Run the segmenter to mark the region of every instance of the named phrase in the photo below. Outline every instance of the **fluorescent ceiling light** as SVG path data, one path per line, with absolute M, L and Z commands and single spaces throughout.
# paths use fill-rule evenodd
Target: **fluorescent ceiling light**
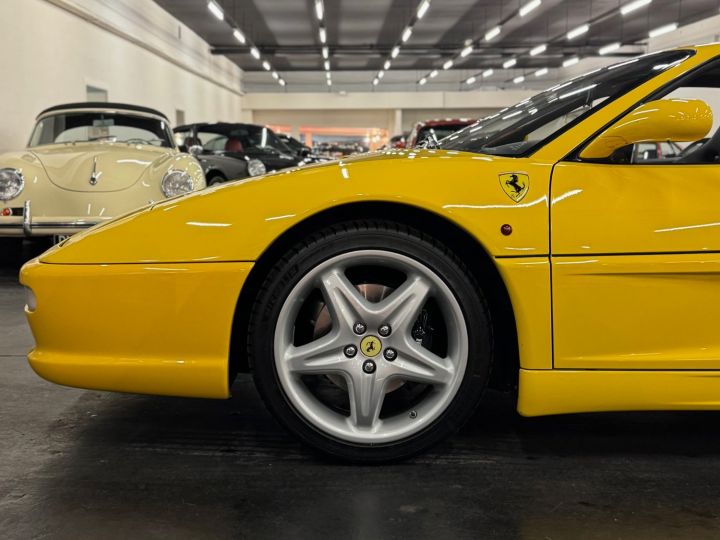
M 473 50 L 473 46 L 471 45 L 469 45 L 463 49 L 460 54 L 461 57 L 467 57 Z
M 316 16 L 318 20 L 322 20 L 324 15 L 324 7 L 323 0 L 315 0 L 315 10 Z
M 678 23 L 671 23 L 651 30 L 648 34 L 650 38 L 654 38 L 659 36 L 673 31 L 678 28 Z
M 407 27 L 403 32 L 401 38 L 402 42 L 404 43 L 411 37 L 412 33 L 412 29 L 411 27 Z
M 617 50 L 621 47 L 621 43 L 617 42 L 610 44 L 603 47 L 598 50 L 599 55 L 606 55 Z
M 326 72 L 326 78 L 329 79 L 331 78 L 331 74 L 330 72 Z
M 563 67 L 568 67 L 577 64 L 579 61 L 579 57 L 576 56 L 563 61 Z
M 395 46 L 392 50 L 391 52 L 391 56 L 392 58 L 396 58 L 398 55 L 400 50 L 399 46 Z
M 536 77 L 541 77 L 547 74 L 549 70 L 547 69 L 549 68 L 542 68 L 538 70 L 534 73 L 535 78 Z
M 523 75 L 516 77 L 513 79 L 513 83 L 518 84 L 524 82 L 525 78 Z
M 329 48 L 326 46 L 325 45 L 322 49 L 322 55 L 324 59 L 328 59 L 329 57 Z
M 454 64 L 453 60 L 449 60 L 445 62 L 442 67 L 445 71 L 446 70 L 450 69 L 453 65 Z
M 495 26 L 487 32 L 486 33 L 484 37 L 485 41 L 490 41 L 496 37 L 501 33 L 501 26 Z
M 384 71 L 379 71 L 377 75 L 378 80 L 379 79 L 382 79 L 384 76 Z
M 372 83 L 375 86 L 379 84 L 379 79 L 377 78 L 375 78 Z
M 493 69 L 488 69 L 482 72 L 482 77 L 486 78 L 493 75 L 494 71 Z
M 536 56 L 546 51 L 547 47 L 547 45 L 545 44 L 544 44 L 536 46 L 529 51 L 530 56 Z
M 620 12 L 624 16 L 630 13 L 650 4 L 653 0 L 636 0 L 621 7 Z
M 515 58 L 511 58 L 503 63 L 502 65 L 504 69 L 507 69 L 512 67 L 516 65 L 517 63 L 517 59 Z
M 270 65 L 267 61 L 263 61 L 262 65 L 265 70 L 269 71 L 271 70 L 271 66 Z
M 476 81 L 476 77 L 474 76 L 470 76 L 465 82 L 465 83 L 471 85 L 469 84 L 474 84 Z
M 589 27 L 588 23 L 578 27 L 572 30 L 567 33 L 567 40 L 571 40 L 584 34 L 588 32 L 589 31 Z
M 520 8 L 519 13 L 520 17 L 524 17 L 532 11 L 541 5 L 541 0 L 532 0 Z
M 438 75 L 438 71 L 436 70 L 434 70 L 430 72 L 429 77 L 432 78 L 436 77 Z
M 279 79 L 278 82 L 280 85 L 284 87 L 286 84 L 286 83 L 283 79 Z
M 383 66 L 383 69 L 387 70 L 389 69 L 391 65 L 391 61 L 390 60 L 386 60 Z
M 327 35 L 326 30 L 324 27 L 320 27 L 319 31 L 319 35 L 321 43 L 325 44 L 327 39 Z
M 330 86 L 332 85 L 332 82 L 329 78 L 327 81 L 327 85 Z
M 242 44 L 246 44 L 246 38 L 242 32 L 238 29 L 234 29 L 233 34 L 233 35 L 236 39 L 238 41 Z
M 224 13 L 221 7 L 213 0 L 209 0 L 207 4 L 208 9 L 216 18 L 220 20 L 224 20 Z
M 272 73 L 272 77 L 276 80 L 280 79 L 279 78 L 279 76 L 277 72 L 273 71 Z
M 419 82 L 419 83 L 417 84 L 422 85 L 426 84 L 427 80 L 426 78 L 422 78 Z
M 324 63 L 324 67 L 326 71 L 329 71 L 330 69 L 330 64 L 329 60 L 325 60 Z
M 260 60 L 260 54 L 259 50 L 255 47 L 252 47 L 250 50 L 251 55 L 256 59 Z
M 423 0 L 419 6 L 417 10 L 417 18 L 421 20 L 426 13 L 430 6 L 430 0 Z

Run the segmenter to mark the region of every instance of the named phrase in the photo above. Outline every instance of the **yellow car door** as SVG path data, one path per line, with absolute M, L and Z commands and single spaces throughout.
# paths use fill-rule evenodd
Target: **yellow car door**
M 711 80 L 720 73 L 720 64 L 716 63 L 668 90 L 663 97 L 637 107 L 587 144 L 585 149 L 554 166 L 551 189 L 551 241 L 553 306 L 554 368 L 619 369 L 720 369 L 720 212 L 720 85 Z M 636 160 L 631 146 L 617 143 L 662 142 L 666 141 L 704 141 L 689 148 L 688 154 L 664 158 Z

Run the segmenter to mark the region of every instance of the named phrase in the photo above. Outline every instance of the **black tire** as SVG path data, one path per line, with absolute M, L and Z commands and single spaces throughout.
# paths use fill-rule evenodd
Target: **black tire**
M 5 237 L 0 239 L 0 265 L 5 266 L 15 266 L 20 264 L 23 253 L 23 238 L 13 238 Z
M 207 180 L 207 186 L 209 187 L 218 184 L 226 182 L 227 180 L 224 176 L 217 174 L 216 174 Z
M 305 443 L 327 455 L 354 462 L 377 463 L 403 459 L 421 452 L 456 432 L 473 415 L 489 379 L 493 350 L 490 316 L 480 288 L 462 261 L 442 244 L 429 236 L 405 225 L 387 221 L 356 221 L 336 225 L 314 234 L 296 245 L 276 262 L 259 290 L 251 312 L 248 330 L 248 356 L 258 391 L 269 409 L 283 425 Z M 398 441 L 382 444 L 361 444 L 340 440 L 321 431 L 309 423 L 295 410 L 281 386 L 275 365 L 273 348 L 275 327 L 283 303 L 300 279 L 319 263 L 340 254 L 365 249 L 379 249 L 399 253 L 421 262 L 439 276 L 450 289 L 461 307 L 468 331 L 469 343 L 466 371 L 455 396 L 440 416 L 423 430 Z

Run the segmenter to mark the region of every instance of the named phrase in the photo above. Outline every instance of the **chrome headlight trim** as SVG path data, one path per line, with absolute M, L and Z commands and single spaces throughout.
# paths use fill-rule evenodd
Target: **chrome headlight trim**
M 185 171 L 176 169 L 170 169 L 165 174 L 161 182 L 161 189 L 165 197 L 169 198 L 192 192 L 194 189 L 194 183 L 190 174 Z
M 267 170 L 263 162 L 258 159 L 250 159 L 248 162 L 248 174 L 251 176 L 258 176 L 266 174 Z
M 13 168 L 2 168 L 0 171 L 0 200 L 7 201 L 15 198 L 21 194 L 25 186 L 25 180 L 21 171 Z

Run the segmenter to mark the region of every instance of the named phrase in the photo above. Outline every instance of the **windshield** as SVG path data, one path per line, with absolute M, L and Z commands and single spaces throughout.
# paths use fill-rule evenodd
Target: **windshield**
M 97 141 L 105 141 L 122 143 L 151 145 L 165 147 L 174 147 L 167 123 L 161 119 L 143 116 L 92 111 L 88 112 L 59 113 L 40 119 L 36 125 L 30 140 L 29 147 L 53 144 L 62 144 Z
M 429 137 L 434 138 L 434 140 L 438 141 L 454 133 L 467 126 L 470 122 L 462 122 L 464 123 L 450 124 L 444 124 L 432 126 L 424 126 L 419 129 L 417 136 L 417 141 L 420 142 Z
M 516 105 L 484 118 L 441 141 L 439 148 L 506 156 L 518 156 L 527 155 L 585 117 L 668 68 L 688 58 L 693 51 L 668 51 L 647 55 L 596 70 L 553 87 Z
M 214 152 L 229 152 L 240 153 L 250 150 L 260 150 L 267 151 L 273 149 L 286 154 L 295 154 L 279 138 L 273 131 L 266 127 L 251 125 L 233 125 L 231 126 L 213 127 L 209 126 L 199 127 L 196 135 L 198 144 L 202 146 L 205 151 Z

